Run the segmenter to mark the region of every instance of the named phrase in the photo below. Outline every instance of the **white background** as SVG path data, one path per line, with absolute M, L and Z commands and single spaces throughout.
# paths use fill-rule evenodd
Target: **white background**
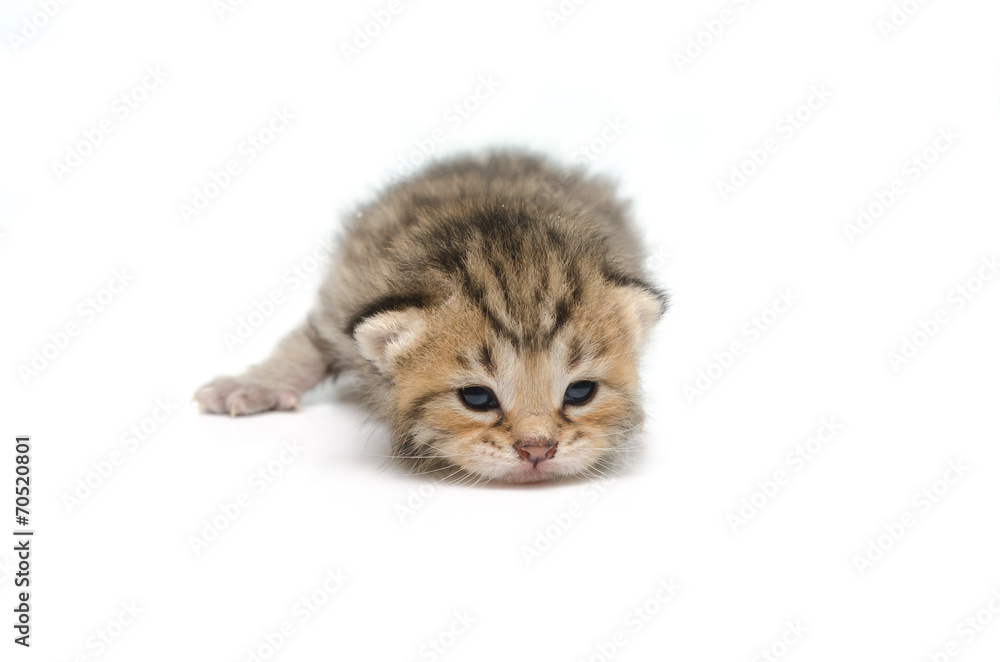
M 342 49 L 385 3 L 246 2 L 221 16 L 212 1 L 156 3 L 99 0 L 59 5 L 50 19 L 31 1 L 2 4 L 0 59 L 0 308 L 3 312 L 3 536 L 12 530 L 13 436 L 33 435 L 33 647 L 13 645 L 13 545 L 0 545 L 4 660 L 245 660 L 288 621 L 293 628 L 271 660 L 747 660 L 766 650 L 787 660 L 995 660 L 1000 653 L 1000 611 L 999 453 L 997 449 L 998 278 L 980 262 L 997 256 L 998 55 L 996 2 L 907 2 L 904 14 L 888 0 L 659 3 L 593 0 L 556 22 L 557 2 L 404 1 L 390 23 L 349 59 Z M 310 257 L 353 205 L 370 195 L 431 138 L 434 156 L 491 145 L 523 145 L 618 176 L 647 238 L 655 278 L 673 292 L 674 306 L 657 329 L 644 366 L 648 450 L 634 472 L 614 482 L 471 489 L 433 484 L 384 467 L 385 432 L 367 420 L 345 383 L 307 396 L 305 413 L 241 418 L 197 416 L 187 402 L 200 383 L 258 360 L 309 310 L 319 275 L 295 286 L 288 270 L 314 267 Z M 188 223 L 181 211 L 231 159 L 241 171 Z M 223 340 L 276 288 L 282 302 L 232 349 Z M 266 127 L 276 108 L 295 116 L 252 161 L 240 144 Z M 302 450 L 261 493 L 250 482 L 294 438 Z M 802 463 L 789 457 L 831 417 L 840 429 Z M 82 311 L 119 270 L 131 280 L 98 314 Z M 137 444 L 128 431 L 154 413 L 160 398 L 176 409 Z M 317 591 L 327 602 L 304 623 L 297 602 Z M 324 574 L 339 569 L 349 578 L 334 595 L 323 595 Z M 213 520 L 226 527 L 205 550 L 191 547 Z M 251 501 L 231 523 L 220 512 L 243 492 Z M 740 166 L 754 173 L 725 196 L 719 189 Z M 903 363 L 892 363 L 906 338 L 922 345 Z M 56 167 L 77 149 L 88 153 L 67 173 Z M 859 206 L 880 217 L 855 233 Z M 780 290 L 796 302 L 769 313 Z M 456 122 L 451 107 L 464 102 L 475 109 Z M 131 600 L 142 613 L 114 624 Z M 476 622 L 464 629 L 452 622 L 465 611 Z M 103 120 L 112 132 L 86 145 Z M 121 95 L 136 95 L 123 118 Z M 979 616 L 979 632 L 959 623 Z M 449 647 L 434 655 L 428 639 Z

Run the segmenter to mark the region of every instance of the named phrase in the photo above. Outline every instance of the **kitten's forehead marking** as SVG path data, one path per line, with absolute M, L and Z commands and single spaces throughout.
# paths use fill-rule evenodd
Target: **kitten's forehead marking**
M 571 369 L 575 368 L 579 365 L 583 358 L 583 344 L 579 337 L 573 337 L 569 342 L 567 356 L 567 366 Z
M 460 234 L 453 225 L 442 225 L 431 230 L 431 239 L 439 247 L 433 258 L 434 266 L 454 278 L 468 302 L 481 314 L 490 329 L 517 349 L 544 347 L 568 322 L 581 302 L 587 271 L 599 271 L 599 265 L 563 259 L 569 239 L 564 228 L 556 229 L 529 217 L 524 211 L 484 208 L 462 219 Z
M 493 354 L 488 345 L 483 344 L 480 349 L 479 361 L 486 373 L 493 377 L 496 377 L 496 365 L 493 356 Z

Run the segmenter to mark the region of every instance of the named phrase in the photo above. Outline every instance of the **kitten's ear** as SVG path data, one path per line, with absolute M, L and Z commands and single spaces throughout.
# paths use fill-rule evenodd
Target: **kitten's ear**
M 361 319 L 354 327 L 353 336 L 363 357 L 374 364 L 381 373 L 391 372 L 394 363 L 401 355 L 414 346 L 425 328 L 425 320 L 423 312 L 415 307 L 406 309 L 382 312 Z
M 669 305 L 668 295 L 657 288 L 643 284 L 630 285 L 616 288 L 618 293 L 619 301 L 625 310 L 627 319 L 634 330 L 634 337 L 639 342 L 643 342 L 651 329 L 666 311 Z

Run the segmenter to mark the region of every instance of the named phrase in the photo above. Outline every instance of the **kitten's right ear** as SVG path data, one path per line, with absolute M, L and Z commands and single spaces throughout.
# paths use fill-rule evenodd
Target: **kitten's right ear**
M 423 332 L 425 325 L 424 314 L 418 308 L 408 308 L 403 310 L 394 310 L 377 313 L 363 318 L 353 325 L 353 337 L 362 356 L 375 365 L 379 372 L 391 372 L 394 363 L 401 355 L 414 346 Z

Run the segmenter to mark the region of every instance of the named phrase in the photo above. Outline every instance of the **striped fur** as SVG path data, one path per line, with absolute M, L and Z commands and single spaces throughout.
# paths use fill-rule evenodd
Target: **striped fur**
M 239 377 L 216 379 L 195 395 L 206 411 L 239 414 L 296 407 L 299 395 L 329 374 L 357 372 L 368 404 L 393 430 L 394 454 L 416 471 L 515 482 L 602 471 L 631 446 L 642 420 L 637 365 L 647 332 L 667 307 L 666 296 L 648 283 L 641 266 L 643 250 L 624 208 L 608 182 L 558 168 L 543 159 L 519 153 L 496 153 L 481 157 L 465 157 L 434 165 L 410 180 L 389 189 L 347 221 L 333 265 L 306 322 L 284 339 L 269 359 Z M 543 438 L 557 442 L 555 456 L 535 467 L 519 459 L 513 445 L 520 440 Z M 488 386 L 498 397 L 500 410 L 478 412 L 463 405 L 456 390 L 469 386 Z M 580 406 L 562 405 L 566 386 L 582 379 L 599 384 L 592 401 Z

